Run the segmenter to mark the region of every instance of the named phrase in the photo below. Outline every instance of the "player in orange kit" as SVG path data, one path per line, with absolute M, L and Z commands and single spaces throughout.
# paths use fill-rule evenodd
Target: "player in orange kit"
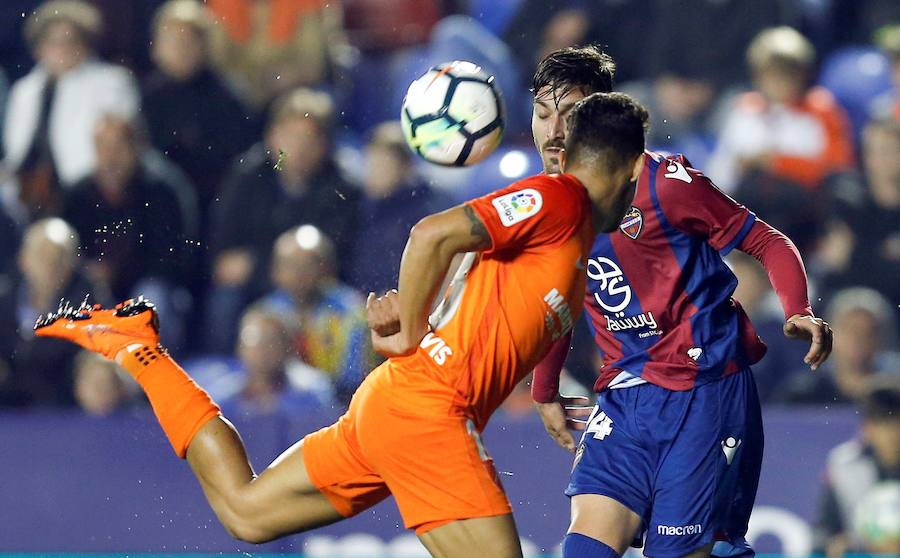
M 390 359 L 373 371 L 356 392 L 346 413 L 335 424 L 309 435 L 284 452 L 258 477 L 253 472 L 238 434 L 206 393 L 197 386 L 158 344 L 158 318 L 152 305 L 140 298 L 111 309 L 68 307 L 37 321 L 36 335 L 64 338 L 119 362 L 140 383 L 177 454 L 187 459 L 220 521 L 234 537 L 256 543 L 325 525 L 359 513 L 393 493 L 407 528 L 414 529 L 430 553 L 437 557 L 514 557 L 522 555 L 509 503 L 479 436 L 494 410 L 545 355 L 553 342 L 569 332 L 580 308 L 585 286 L 584 263 L 596 231 L 611 231 L 617 228 L 635 194 L 635 181 L 642 168 L 647 112 L 624 94 L 597 94 L 582 101 L 572 112 L 566 148 L 566 174 L 534 176 L 489 195 L 424 219 L 413 228 L 400 266 L 399 291 L 366 302 L 374 348 Z M 428 311 L 453 257 L 466 253 L 440 305 L 429 318 Z

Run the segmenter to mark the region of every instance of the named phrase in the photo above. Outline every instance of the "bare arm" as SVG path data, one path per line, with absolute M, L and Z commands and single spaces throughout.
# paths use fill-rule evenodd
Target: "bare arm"
M 469 205 L 461 205 L 427 217 L 413 227 L 401 261 L 398 287 L 400 328 L 398 333 L 385 337 L 373 334 L 373 347 L 384 356 L 395 356 L 411 354 L 415 349 L 428 329 L 427 319 L 431 304 L 443 279 L 446 275 L 454 256 L 459 253 L 484 250 L 491 246 L 491 238 L 480 218 Z

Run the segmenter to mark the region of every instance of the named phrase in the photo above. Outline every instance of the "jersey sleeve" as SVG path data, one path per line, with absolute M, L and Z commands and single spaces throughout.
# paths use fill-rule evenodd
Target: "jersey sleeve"
M 698 171 L 686 169 L 680 159 L 664 162 L 659 171 L 657 194 L 659 206 L 671 226 L 687 234 L 700 236 L 706 239 L 709 244 L 724 256 L 737 246 L 750 230 L 756 219 L 755 214 L 716 187 L 710 179 Z
M 565 183 L 562 178 L 550 176 L 535 176 L 515 183 L 506 188 L 467 202 L 481 219 L 492 241 L 492 246 L 485 252 L 499 252 L 507 250 L 521 250 L 543 245 L 551 245 L 563 240 L 573 233 L 580 224 L 583 217 L 579 193 L 573 185 Z

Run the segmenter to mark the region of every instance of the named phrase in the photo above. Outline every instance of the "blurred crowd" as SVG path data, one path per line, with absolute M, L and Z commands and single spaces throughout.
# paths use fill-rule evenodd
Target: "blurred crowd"
M 824 369 L 812 374 L 801 365 L 805 348 L 782 337 L 783 315 L 762 267 L 737 252 L 728 260 L 740 282 L 736 295 L 770 348 L 756 375 L 764 404 L 861 405 L 876 423 L 886 415 L 898 431 L 897 416 L 870 402 L 874 384 L 900 385 L 897 330 L 900 323 L 900 4 L 890 0 L 140 0 L 5 0 L 0 7 L 0 407 L 79 407 L 96 416 L 128 412 L 143 405 L 139 393 L 115 365 L 81 353 L 63 342 L 33 338 L 35 316 L 54 309 L 61 298 L 107 304 L 143 293 L 161 308 L 164 342 L 230 414 L 306 413 L 339 410 L 378 358 L 370 351 L 363 310 L 365 294 L 393 289 L 408 230 L 419 218 L 541 170 L 530 137 L 530 77 L 544 54 L 567 45 L 599 43 L 618 61 L 616 88 L 637 96 L 651 111 L 650 148 L 683 153 L 722 188 L 793 239 L 803 253 L 813 290 L 813 306 L 836 330 L 834 353 Z M 411 157 L 397 119 L 406 85 L 432 64 L 455 59 L 473 60 L 498 77 L 508 112 L 504 145 L 487 161 L 471 169 L 437 169 Z M 594 345 L 581 324 L 567 368 L 569 389 L 584 390 L 594 377 Z M 504 407 L 512 415 L 531 412 L 526 382 Z M 897 475 L 897 455 L 887 469 Z

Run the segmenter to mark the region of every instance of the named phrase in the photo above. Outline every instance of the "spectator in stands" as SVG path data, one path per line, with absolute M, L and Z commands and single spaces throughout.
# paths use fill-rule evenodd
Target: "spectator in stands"
M 344 44 L 339 3 L 325 0 L 208 0 L 206 4 L 225 32 L 218 36 L 215 56 L 217 65 L 232 81 L 254 107 L 262 109 L 275 97 L 297 86 L 315 86 L 328 82 L 332 76 L 336 58 L 340 55 Z
M 172 319 L 185 313 L 184 303 L 177 303 L 182 277 L 187 269 L 185 228 L 187 217 L 176 192 L 178 186 L 167 182 L 167 178 L 142 163 L 140 153 L 142 146 L 139 130 L 133 122 L 120 116 L 106 115 L 97 122 L 94 137 L 97 161 L 94 173 L 74 186 L 66 195 L 64 215 L 77 231 L 81 240 L 82 253 L 88 260 L 84 267 L 94 281 L 108 285 L 115 299 L 121 300 L 142 294 L 155 301 L 166 318 L 162 334 L 168 346 L 177 347 L 183 342 L 183 325 L 179 319 Z
M 757 90 L 740 96 L 726 121 L 709 167 L 709 175 L 719 186 L 756 211 L 758 215 L 789 236 L 802 251 L 813 248 L 818 238 L 825 210 L 822 196 L 813 196 L 830 174 L 849 169 L 853 163 L 852 142 L 846 115 L 826 89 L 811 85 L 814 78 L 815 52 L 811 43 L 796 30 L 786 27 L 778 27 L 761 32 L 747 49 L 747 58 Z
M 820 501 L 815 534 L 817 551 L 831 558 L 838 558 L 849 552 L 896 556 L 900 554 L 900 517 L 887 506 L 880 509 L 867 509 L 876 497 L 891 497 L 884 491 L 893 489 L 894 493 L 900 478 L 900 383 L 896 379 L 882 377 L 870 381 L 861 403 L 863 423 L 861 437 L 846 442 L 831 450 L 828 455 L 823 493 Z M 868 527 L 866 515 L 883 525 L 894 522 L 879 532 Z M 894 506 L 900 506 L 895 495 Z
M 157 69 L 145 83 L 143 113 L 147 123 L 151 143 L 185 171 L 197 189 L 200 209 L 204 212 L 220 185 L 223 174 L 234 157 L 250 145 L 254 124 L 232 90 L 212 71 L 209 60 L 214 23 L 206 7 L 197 0 L 170 0 L 157 10 L 153 24 L 152 57 Z
M 864 130 L 862 138 L 862 153 L 863 173 L 845 173 L 830 182 L 835 200 L 830 217 L 829 234 L 825 237 L 818 257 L 826 270 L 825 285 L 831 290 L 857 285 L 864 285 L 877 290 L 890 300 L 900 302 L 900 195 L 900 122 L 892 117 L 871 122 Z
M 360 291 L 382 293 L 397 286 L 400 260 L 411 228 L 421 218 L 449 207 L 452 203 L 440 193 L 429 188 L 415 173 L 412 163 L 412 153 L 406 145 L 399 122 L 386 122 L 375 128 L 365 151 L 366 169 L 363 180 L 363 194 L 360 206 L 360 222 L 349 260 L 354 263 L 348 272 L 348 282 Z
M 331 100 L 327 95 L 300 88 L 280 98 L 272 108 L 264 143 L 257 144 L 240 157 L 223 185 L 220 202 L 214 205 L 210 238 L 213 256 L 212 287 L 205 331 L 212 333 L 207 346 L 213 352 L 228 353 L 234 345 L 233 337 L 223 330 L 222 324 L 235 323 L 246 303 L 264 293 L 268 287 L 268 264 L 274 242 L 283 231 L 303 223 L 314 224 L 336 243 L 338 254 L 348 254 L 356 235 L 359 192 L 342 178 L 333 160 L 331 139 L 333 111 Z
M 310 410 L 326 408 L 332 404 L 332 387 L 327 374 L 297 360 L 291 330 L 280 315 L 260 307 L 251 307 L 241 318 L 237 349 L 242 369 L 235 391 L 219 400 L 220 404 L 227 415 L 237 417 L 276 414 L 301 414 Z
M 814 374 L 805 369 L 795 371 L 786 379 L 784 388 L 773 396 L 776 402 L 825 405 L 857 403 L 864 393 L 866 384 L 872 376 L 885 375 L 896 382 L 900 382 L 900 356 L 895 352 L 897 345 L 897 330 L 891 303 L 875 291 L 862 287 L 843 289 L 835 295 L 828 307 L 826 315 L 835 332 L 833 351 L 828 363 L 824 365 Z
M 336 280 L 335 274 L 336 260 L 335 246 L 321 231 L 310 224 L 288 230 L 280 236 L 274 246 L 272 268 L 272 282 L 276 289 L 260 300 L 261 305 L 284 316 L 289 323 L 296 324 L 295 347 L 302 361 L 329 374 L 332 378 L 339 401 L 346 402 L 374 364 L 368 341 L 369 334 L 364 315 L 364 301 L 358 292 Z
M 816 53 L 811 43 L 797 31 L 788 27 L 766 29 L 754 39 L 747 51 L 747 58 L 757 90 L 741 96 L 725 124 L 717 151 L 711 163 L 710 176 L 724 189 L 732 191 L 753 171 L 759 171 L 797 184 L 811 191 L 817 190 L 825 177 L 834 172 L 849 169 L 853 162 L 852 141 L 846 115 L 829 92 L 813 85 Z
M 78 236 L 74 229 L 58 217 L 36 221 L 26 231 L 18 258 L 19 273 L 12 281 L 0 286 L 0 323 L 0 368 L 6 369 L 6 377 L 0 376 L 0 405 L 71 405 L 73 401 L 71 365 L 77 350 L 68 344 L 34 337 L 33 326 L 37 316 L 57 309 L 61 297 L 79 305 L 89 294 L 92 302 L 106 304 L 111 300 L 103 289 L 88 279 L 80 269 L 78 259 Z
M 137 387 L 131 377 L 114 362 L 93 353 L 83 351 L 76 356 L 74 363 L 74 397 L 80 408 L 87 414 L 92 416 L 103 417 L 110 416 L 137 404 Z
M 138 112 L 139 98 L 135 83 L 126 69 L 99 61 L 94 56 L 94 44 L 100 33 L 101 24 L 99 12 L 88 3 L 80 0 L 52 0 L 41 5 L 28 19 L 25 26 L 25 34 L 38 63 L 26 76 L 15 82 L 11 90 L 3 132 L 5 166 L 17 174 L 22 200 L 32 215 L 38 216 L 58 213 L 60 203 L 59 186 L 68 187 L 92 172 L 96 159 L 92 137 L 95 123 L 100 116 L 107 113 L 132 115 Z

